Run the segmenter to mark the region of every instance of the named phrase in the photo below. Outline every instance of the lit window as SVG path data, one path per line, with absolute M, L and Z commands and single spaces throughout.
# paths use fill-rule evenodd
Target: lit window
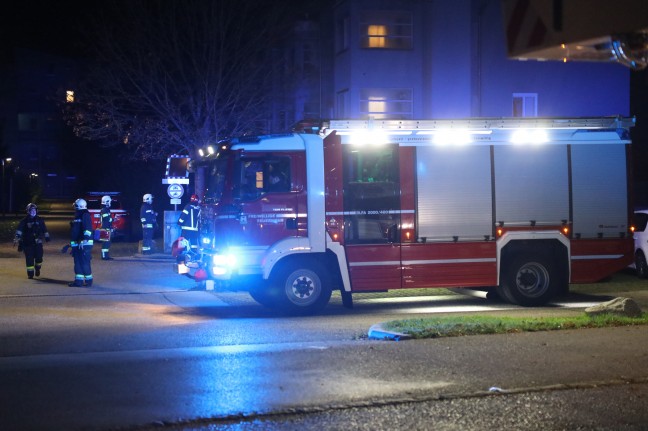
M 374 99 L 370 98 L 368 101 L 368 111 L 372 113 L 385 113 L 387 105 L 385 100 L 383 99 L 377 98 L 379 99 Z
M 537 93 L 513 93 L 513 100 L 512 111 L 513 117 L 537 117 Z
M 385 48 L 385 36 L 387 36 L 386 27 L 383 25 L 370 25 L 368 28 L 368 40 L 370 48 Z
M 380 49 L 412 49 L 412 15 L 410 12 L 392 11 L 367 11 L 362 16 L 360 25 L 361 45 L 362 48 Z
M 66 103 L 73 103 L 74 101 L 74 91 L 70 90 L 67 90 L 66 93 Z
M 381 119 L 411 119 L 413 114 L 412 90 L 405 88 L 366 88 L 360 90 L 360 113 L 364 118 Z

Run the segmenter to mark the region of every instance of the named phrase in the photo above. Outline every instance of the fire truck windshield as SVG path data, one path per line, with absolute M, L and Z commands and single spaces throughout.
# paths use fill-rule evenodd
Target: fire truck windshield
M 208 167 L 206 174 L 206 182 L 205 203 L 214 203 L 220 201 L 225 186 L 226 170 L 227 164 L 226 160 L 221 159 L 219 160 L 214 160 Z
M 290 192 L 291 188 L 290 165 L 290 161 L 289 157 L 274 156 L 270 157 L 242 157 L 235 165 L 233 179 L 233 183 L 234 197 L 243 201 L 250 201 L 255 200 L 268 193 L 281 193 Z

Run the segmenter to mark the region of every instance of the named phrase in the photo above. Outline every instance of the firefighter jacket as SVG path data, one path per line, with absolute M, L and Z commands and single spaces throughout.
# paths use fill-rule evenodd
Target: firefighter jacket
M 186 205 L 181 214 L 178 220 L 178 225 L 184 230 L 198 231 L 198 223 L 200 212 L 200 206 L 191 203 Z
M 72 247 L 80 245 L 93 245 L 92 228 L 92 222 L 90 214 L 87 209 L 76 210 L 74 218 L 70 223 L 71 229 L 70 244 Z
M 154 228 L 156 221 L 157 213 L 153 209 L 152 204 L 144 202 L 141 207 L 140 212 L 140 217 L 143 228 Z
M 101 222 L 101 226 L 100 224 L 101 229 L 105 229 L 109 230 L 112 229 L 112 224 L 113 220 L 111 214 L 109 206 L 103 205 L 100 212 Z
M 44 220 L 37 215 L 36 217 L 27 216 L 20 221 L 15 234 L 15 241 L 21 241 L 23 246 L 32 246 L 38 244 L 42 244 L 44 240 L 49 241 L 49 235 Z

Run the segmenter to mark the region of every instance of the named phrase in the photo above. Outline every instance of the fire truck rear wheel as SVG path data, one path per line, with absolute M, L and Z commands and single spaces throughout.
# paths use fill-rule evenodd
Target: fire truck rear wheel
M 273 285 L 275 289 L 279 289 L 278 304 L 282 310 L 291 314 L 312 314 L 322 309 L 329 302 L 331 295 L 330 278 L 326 270 L 319 262 L 313 261 L 304 262 L 300 260 L 292 263 L 288 262 L 279 267 L 275 276 Z
M 635 256 L 635 263 L 636 273 L 638 277 L 643 279 L 648 278 L 648 264 L 645 255 L 639 250 Z
M 554 262 L 549 258 L 542 256 L 526 256 L 522 255 L 514 259 L 507 265 L 503 275 L 501 290 L 502 296 L 510 302 L 524 306 L 537 306 L 545 304 L 554 297 L 559 290 L 559 285 L 563 277 L 561 277 Z

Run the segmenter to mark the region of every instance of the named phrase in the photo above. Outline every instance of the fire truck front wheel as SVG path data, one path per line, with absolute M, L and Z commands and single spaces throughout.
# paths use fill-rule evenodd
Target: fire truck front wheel
M 523 255 L 513 259 L 508 263 L 504 269 L 500 292 L 503 298 L 509 302 L 524 306 L 535 306 L 544 305 L 554 297 L 559 290 L 560 285 L 562 278 L 556 264 L 550 258 L 542 256 Z
M 251 289 L 249 291 L 250 296 L 258 303 L 263 306 L 269 308 L 275 308 L 277 301 L 276 295 L 273 291 L 262 286 L 261 288 L 257 288 Z
M 271 280 L 272 288 L 276 290 L 278 300 L 277 305 L 285 312 L 292 314 L 313 314 L 326 306 L 331 296 L 330 278 L 324 266 L 314 260 L 304 260 L 300 259 L 292 262 L 288 261 L 280 266 Z

